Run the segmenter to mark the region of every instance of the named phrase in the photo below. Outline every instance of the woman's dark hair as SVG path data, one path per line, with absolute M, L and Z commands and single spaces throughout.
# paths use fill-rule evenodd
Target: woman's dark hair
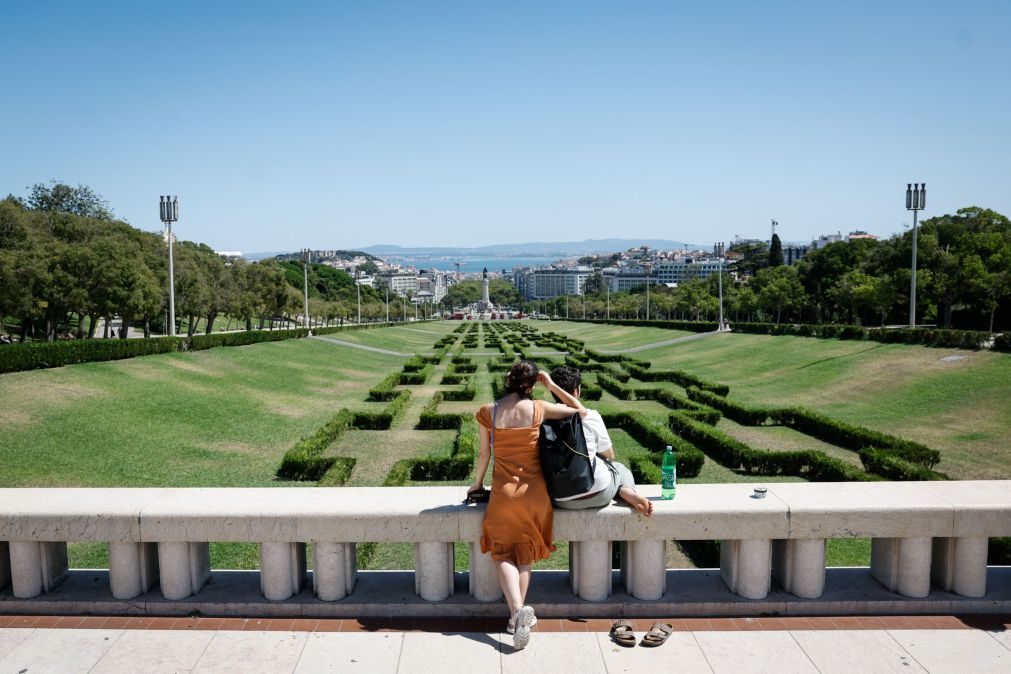
M 523 398 L 532 398 L 532 389 L 536 383 L 539 370 L 536 364 L 528 360 L 521 360 L 513 366 L 506 377 L 506 381 L 505 394 L 515 393 Z

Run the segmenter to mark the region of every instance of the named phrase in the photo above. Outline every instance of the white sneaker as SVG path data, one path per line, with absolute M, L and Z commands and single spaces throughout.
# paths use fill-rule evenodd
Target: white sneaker
M 510 618 L 507 624 L 506 631 L 509 634 L 514 634 L 515 630 L 515 625 L 516 615 Z M 533 621 L 530 623 L 530 627 L 536 626 L 538 621 L 536 616 L 534 616 Z
M 536 617 L 532 608 L 528 606 L 523 606 L 518 611 L 515 618 L 514 642 L 514 649 L 519 650 L 524 648 L 528 645 L 530 638 L 530 629 L 536 620 Z

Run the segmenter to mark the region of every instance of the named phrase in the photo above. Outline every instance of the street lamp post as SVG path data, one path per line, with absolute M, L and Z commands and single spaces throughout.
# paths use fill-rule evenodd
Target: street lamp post
M 386 322 L 388 325 L 390 321 L 389 292 L 389 285 L 387 284 L 385 288 L 386 313 Z
M 303 263 L 304 275 L 304 317 L 303 324 L 306 329 L 310 328 L 309 321 L 308 285 L 307 269 L 310 258 L 310 253 L 309 249 L 303 249 L 301 255 Z
M 357 298 L 357 324 L 360 325 L 361 323 L 361 310 L 360 289 L 359 276 L 358 271 L 356 266 L 354 269 L 356 290 Z
M 160 196 L 160 216 L 167 229 L 169 282 L 169 335 L 176 336 L 175 322 L 174 287 L 173 239 L 171 226 L 173 222 L 178 220 L 178 197 Z
M 644 266 L 646 270 L 646 320 L 649 321 L 650 319 L 650 275 L 652 267 L 652 262 L 646 262 Z
M 722 256 L 718 258 L 718 282 L 719 304 L 719 320 L 718 331 L 722 331 L 724 328 L 723 290 L 722 277 L 723 262 L 724 258 Z M 719 250 L 722 251 L 722 242 L 719 246 Z
M 906 209 L 913 211 L 913 231 L 911 277 L 910 301 L 909 328 L 915 328 L 916 322 L 917 246 L 917 211 L 925 209 L 926 184 L 907 184 L 906 201 Z
M 610 285 L 609 280 L 605 279 L 605 283 L 607 300 L 606 316 L 609 321 L 610 318 Z

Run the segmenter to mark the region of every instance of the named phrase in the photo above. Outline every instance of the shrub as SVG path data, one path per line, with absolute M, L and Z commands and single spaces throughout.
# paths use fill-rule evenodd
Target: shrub
M 704 461 L 704 454 L 697 448 L 672 432 L 660 422 L 654 421 L 637 412 L 623 412 L 602 415 L 605 425 L 610 428 L 618 428 L 623 430 L 645 447 L 651 448 L 658 453 L 663 452 L 666 446 L 671 446 L 676 452 L 678 474 L 684 477 L 695 477 L 700 472 Z
M 689 373 L 676 370 L 665 371 L 659 370 L 648 370 L 633 362 L 626 361 L 622 363 L 622 367 L 638 380 L 645 381 L 661 381 L 675 383 L 685 388 L 692 386 L 724 396 L 729 393 L 729 385 L 709 382 Z
M 447 401 L 473 401 L 476 395 L 476 385 L 472 376 L 465 379 L 466 386 L 461 389 L 452 389 L 443 392 L 443 399 Z
M 277 472 L 279 478 L 287 480 L 314 481 L 319 479 L 335 464 L 336 458 L 322 456 L 327 448 L 346 431 L 352 427 L 354 416 L 350 410 L 343 408 L 310 436 L 301 440 L 286 453 Z
M 345 485 L 349 481 L 356 463 L 356 459 L 352 457 L 331 457 L 333 464 L 318 481 L 317 486 L 326 487 L 337 487 Z
M 673 431 L 704 452 L 722 465 L 735 470 L 740 467 L 743 453 L 752 450 L 749 446 L 712 427 L 694 420 L 678 412 L 673 412 L 669 415 L 668 424 Z
M 995 537 L 988 540 L 988 555 L 987 564 L 994 566 L 1007 566 L 1011 565 L 1011 537 Z
M 402 372 L 418 372 L 424 369 L 427 364 L 421 356 L 415 355 L 404 363 L 402 367 Z
M 599 386 L 621 400 L 632 400 L 634 396 L 632 389 L 622 386 L 619 382 L 600 372 L 597 377 L 597 382 Z
M 425 406 L 421 412 L 420 419 L 416 427 L 417 430 L 436 430 L 455 429 L 459 428 L 462 422 L 464 415 L 458 414 L 439 414 L 438 407 L 444 398 L 445 392 L 441 391 L 437 391 L 429 402 Z
M 633 390 L 636 400 L 653 400 L 659 402 L 669 408 L 681 410 L 689 417 L 710 425 L 715 425 L 721 417 L 720 412 L 716 409 L 681 396 L 670 390 L 657 388 L 638 388 Z
M 359 430 L 386 430 L 390 428 L 395 420 L 401 416 L 412 398 L 409 390 L 400 390 L 384 411 L 378 412 L 357 411 L 353 413 L 352 425 Z
M 771 410 L 761 407 L 749 407 L 716 394 L 709 391 L 705 391 L 695 386 L 690 386 L 686 389 L 688 397 L 692 400 L 709 406 L 718 410 L 725 416 L 742 425 L 755 426 L 765 424 L 771 414 Z
M 399 384 L 404 385 L 423 385 L 431 373 L 432 369 L 431 365 L 425 365 L 420 371 L 402 371 L 399 378 Z
M 868 472 L 893 480 L 902 481 L 925 481 L 946 480 L 951 479 L 945 474 L 933 471 L 921 465 L 909 461 L 886 451 L 880 451 L 872 447 L 866 447 L 859 450 L 859 454 L 861 461 Z
M 599 401 L 602 396 L 602 388 L 591 384 L 581 384 L 581 399 L 591 401 Z
M 116 339 L 92 339 L 52 342 L 38 342 L 0 346 L 0 373 L 55 367 L 79 363 L 114 360 L 182 350 L 182 339 L 173 337 L 122 340 Z
M 660 484 L 662 480 L 662 470 L 647 452 L 631 453 L 628 458 L 629 462 L 629 469 L 637 485 L 654 484 Z
M 994 336 L 994 339 L 992 349 L 996 351 L 1007 352 L 1011 352 L 1011 333 L 1005 333 Z
M 384 402 L 392 400 L 397 393 L 396 385 L 399 383 L 400 375 L 398 371 L 386 376 L 379 384 L 369 390 L 367 401 Z
M 855 450 L 872 447 L 928 469 L 933 468 L 940 460 L 940 453 L 915 442 L 837 420 L 807 409 L 797 408 L 770 409 L 770 416 L 777 422 L 831 444 Z

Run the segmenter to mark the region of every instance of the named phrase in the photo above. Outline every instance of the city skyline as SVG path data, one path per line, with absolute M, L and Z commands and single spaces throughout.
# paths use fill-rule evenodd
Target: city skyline
M 496 7 L 457 3 L 338 5 L 178 4 L 168 16 L 157 8 L 117 2 L 94 7 L 54 1 L 7 8 L 10 31 L 0 53 L 9 65 L 5 149 L 11 160 L 0 165 L 0 190 L 22 196 L 31 184 L 55 179 L 88 185 L 108 199 L 118 216 L 147 231 L 159 230 L 155 206 L 159 194 L 180 195 L 179 237 L 224 250 L 264 251 L 330 247 L 357 249 L 379 244 L 476 246 L 499 243 L 633 236 L 711 243 L 767 236 L 772 218 L 787 242 L 861 229 L 888 237 L 912 222 L 902 203 L 906 182 L 927 182 L 931 195 L 924 218 L 975 205 L 1011 213 L 1006 157 L 1011 148 L 1003 113 L 1011 104 L 1011 92 L 997 85 L 1009 66 L 1000 31 L 1011 18 L 1011 9 L 978 1 L 952 6 L 926 3 L 858 4 L 828 7 L 789 3 L 685 8 L 663 4 L 517 3 Z

